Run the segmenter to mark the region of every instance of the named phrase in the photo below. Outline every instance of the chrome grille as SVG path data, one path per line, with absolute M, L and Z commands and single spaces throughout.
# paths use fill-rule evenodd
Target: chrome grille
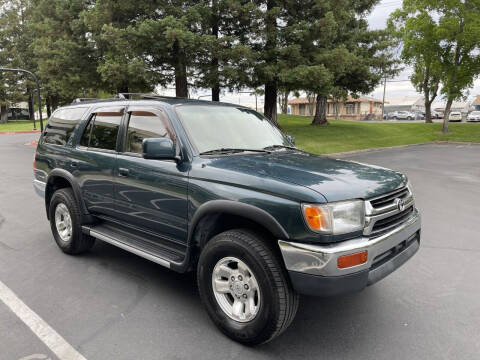
M 371 200 L 370 202 L 373 208 L 379 208 L 387 206 L 392 204 L 395 200 L 395 199 L 400 198 L 404 199 L 409 195 L 409 191 L 407 187 L 406 187 L 399 189 L 382 197 Z
M 364 230 L 364 235 L 374 238 L 393 230 L 409 219 L 412 215 L 414 211 L 414 202 L 413 195 L 407 187 L 403 187 L 394 191 L 366 201 L 365 206 L 366 222 Z

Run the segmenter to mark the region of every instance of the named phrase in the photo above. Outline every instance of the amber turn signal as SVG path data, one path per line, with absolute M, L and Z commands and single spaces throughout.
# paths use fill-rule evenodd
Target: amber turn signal
M 337 264 L 338 268 L 342 269 L 351 267 L 363 264 L 367 262 L 368 255 L 368 251 L 363 251 L 361 252 L 355 253 L 347 255 L 342 256 L 337 259 Z
M 328 214 L 323 211 L 320 207 L 316 206 L 304 206 L 304 210 L 305 218 L 307 222 L 309 227 L 314 230 L 325 230 L 327 227 L 327 218 Z

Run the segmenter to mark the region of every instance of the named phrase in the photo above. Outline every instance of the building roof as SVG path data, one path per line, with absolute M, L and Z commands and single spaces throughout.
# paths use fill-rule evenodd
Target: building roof
M 402 96 L 404 97 L 391 98 L 387 99 L 390 105 L 403 106 L 424 105 L 424 97 L 422 96 Z
M 461 110 L 468 111 L 471 105 L 469 102 L 458 101 L 454 101 L 451 106 L 451 110 Z M 446 106 L 446 102 L 433 102 L 431 106 L 433 110 L 440 111 L 444 111 Z
M 477 95 L 476 98 L 472 103 L 472 105 L 480 105 L 480 95 Z
M 352 96 L 348 96 L 347 100 L 344 102 L 371 102 L 382 103 L 382 99 L 376 99 L 372 97 L 369 97 L 365 96 L 357 98 L 353 98 Z M 295 104 L 306 104 L 310 103 L 308 99 L 309 98 L 303 97 L 301 98 L 295 98 L 288 101 L 289 106 L 290 105 Z M 329 102 L 333 102 L 332 98 L 327 100 Z

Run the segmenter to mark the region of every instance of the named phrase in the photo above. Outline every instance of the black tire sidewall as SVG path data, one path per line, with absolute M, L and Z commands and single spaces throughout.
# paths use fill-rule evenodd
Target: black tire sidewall
M 253 251 L 239 242 L 235 242 L 228 238 L 228 235 L 220 234 L 209 243 L 202 253 L 199 263 L 197 272 L 200 295 L 208 313 L 214 322 L 224 333 L 238 341 L 247 344 L 256 344 L 268 340 L 270 332 L 268 329 L 269 325 L 275 324 L 279 309 L 278 298 L 273 285 L 275 281 L 266 267 L 261 265 L 263 260 Z M 226 315 L 218 304 L 213 293 L 212 278 L 213 269 L 219 260 L 226 257 L 235 257 L 244 262 L 251 270 L 254 274 L 260 289 L 260 294 L 261 298 L 259 311 L 254 319 L 244 323 L 235 321 Z

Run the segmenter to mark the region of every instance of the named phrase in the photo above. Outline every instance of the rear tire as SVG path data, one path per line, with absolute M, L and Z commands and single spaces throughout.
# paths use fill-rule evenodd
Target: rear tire
M 71 188 L 63 188 L 55 192 L 52 197 L 49 207 L 49 215 L 52 233 L 57 244 L 63 252 L 71 255 L 83 253 L 91 249 L 95 242 L 95 238 L 82 233 L 82 217 L 80 208 L 77 203 Z
M 298 308 L 298 296 L 293 290 L 286 272 L 274 249 L 268 246 L 265 239 L 252 231 L 240 229 L 227 231 L 216 236 L 209 241 L 201 253 L 197 268 L 197 281 L 201 299 L 210 317 L 223 333 L 235 341 L 250 345 L 255 345 L 268 342 L 283 332 L 291 323 Z

